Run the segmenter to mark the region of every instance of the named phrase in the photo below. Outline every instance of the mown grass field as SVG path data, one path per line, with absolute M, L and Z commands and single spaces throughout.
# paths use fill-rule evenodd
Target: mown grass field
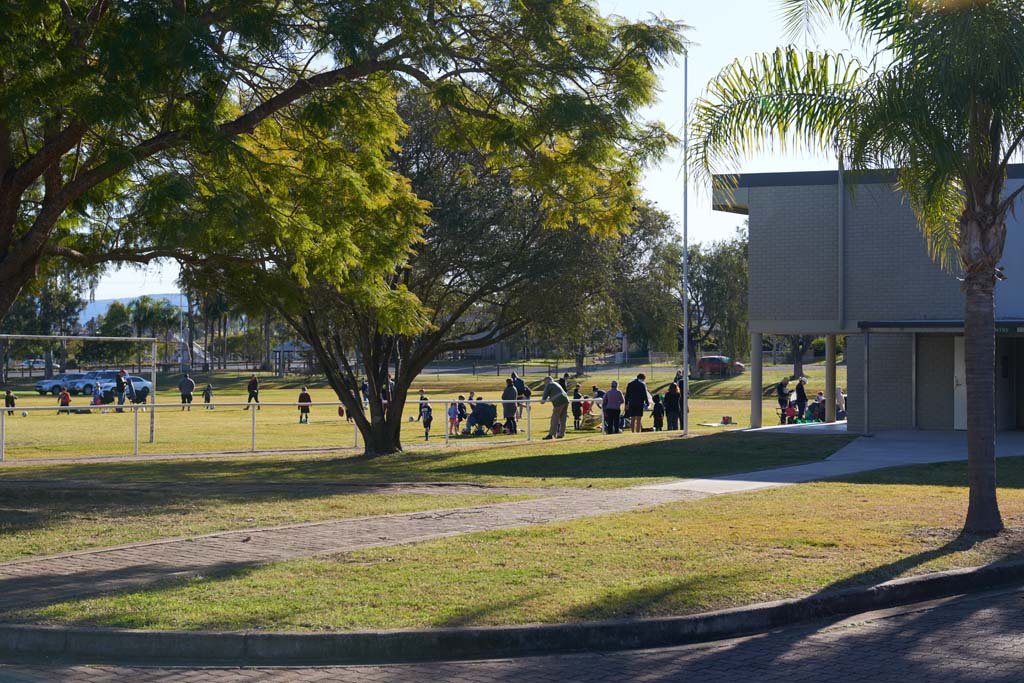
M 56 414 L 56 400 L 22 388 L 16 390 L 20 399 L 14 415 L 5 420 L 5 457 L 10 460 L 79 456 L 128 455 L 134 451 L 134 416 L 131 412 L 117 413 L 108 406 L 105 412 L 94 410 L 89 414 Z M 255 413 L 256 450 L 290 450 L 356 447 L 355 425 L 338 416 L 334 406 L 314 406 L 309 425 L 298 425 L 298 412 L 293 404 L 303 383 L 308 385 L 314 401 L 330 402 L 336 398 L 322 380 L 300 377 L 264 378 L 260 396 L 264 404 L 287 403 L 283 406 L 267 405 Z M 149 442 L 150 413 L 139 413 L 139 454 L 246 451 L 252 447 L 253 413 L 238 406 L 220 405 L 214 410 L 205 410 L 199 402 L 187 413 L 176 407 L 156 409 L 153 444 Z M 700 423 L 719 423 L 726 414 L 740 427 L 749 425 L 749 376 L 743 375 L 725 380 L 693 381 L 690 426 L 694 433 L 710 433 L 728 428 L 702 427 Z M 422 387 L 436 403 L 432 441 L 444 441 L 444 402 L 473 392 L 496 401 L 504 385 L 504 376 L 425 374 L 417 381 L 409 395 L 414 399 Z M 245 374 L 215 375 L 196 375 L 200 388 L 209 381 L 215 385 L 215 402 L 238 403 L 246 401 Z M 606 390 L 613 378 L 627 380 L 643 369 L 633 368 L 627 372 L 603 373 L 578 380 L 586 394 L 594 384 Z M 550 405 L 533 405 L 529 422 L 534 439 L 546 434 Z M 158 381 L 158 403 L 176 403 L 179 399 L 175 386 L 180 376 L 168 375 Z M 651 393 L 663 392 L 672 374 L 647 370 Z M 423 443 L 424 434 L 419 424 L 408 423 L 402 434 L 406 444 Z M 810 370 L 809 394 L 823 385 L 823 369 Z M 764 424 L 773 423 L 776 404 L 770 396 L 764 402 Z M 54 412 L 30 412 L 23 418 L 20 409 L 32 406 L 53 406 Z M 87 397 L 75 396 L 72 407 L 85 407 Z M 570 439 L 594 434 L 572 432 L 570 416 Z M 415 405 L 408 404 L 404 415 L 416 415 Z M 527 439 L 525 419 L 519 440 Z M 467 441 L 509 439 L 502 436 Z M 841 369 L 840 385 L 845 381 L 845 368 Z M 531 383 L 539 384 L 539 376 L 530 376 Z
M 1024 557 L 1024 458 L 1000 460 L 1001 504 L 1009 529 L 995 538 L 964 538 L 958 536 L 967 502 L 965 464 L 953 463 L 879 471 L 852 478 L 661 506 L 654 509 L 517 530 L 473 534 L 408 546 L 384 548 L 333 557 L 285 562 L 220 576 L 207 577 L 104 598 L 73 601 L 17 614 L 14 618 L 47 622 L 140 628 L 317 630 L 538 623 L 684 614 L 873 583 L 896 577 Z

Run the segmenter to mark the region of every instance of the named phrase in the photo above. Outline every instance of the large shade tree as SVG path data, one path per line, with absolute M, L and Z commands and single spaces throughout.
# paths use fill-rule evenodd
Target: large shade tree
M 851 169 L 893 168 L 897 187 L 909 200 L 935 259 L 961 272 L 965 306 L 969 502 L 965 531 L 994 533 L 1003 527 L 996 496 L 994 380 L 995 344 L 994 297 L 1006 235 L 1006 218 L 1023 188 L 1006 191 L 1007 165 L 1020 154 L 1024 133 L 1024 5 L 1016 0 L 785 0 L 781 3 L 793 34 L 834 20 L 864 42 L 875 57 L 866 63 L 840 54 L 787 47 L 730 64 L 709 85 L 697 105 L 693 130 L 692 169 L 699 177 L 734 169 L 742 156 L 786 145 L 833 152 Z
M 477 146 L 496 162 L 511 150 L 531 155 L 529 177 L 557 209 L 547 213 L 556 222 L 583 204 L 591 220 L 618 222 L 629 201 L 631 170 L 609 175 L 593 171 L 624 146 L 645 147 L 659 130 L 625 125 L 635 110 L 649 101 L 654 87 L 653 67 L 681 49 L 680 25 L 655 18 L 639 23 L 603 18 L 591 0 L 289 0 L 7 0 L 0 4 L 0 319 L 47 258 L 60 257 L 87 263 L 146 261 L 162 256 L 186 260 L 196 253 L 180 248 L 185 236 L 160 240 L 142 223 L 125 230 L 124 213 L 135 209 L 153 183 L 185 170 L 196 154 L 223 165 L 263 122 L 290 117 L 311 131 L 333 130 L 352 146 L 375 145 L 373 122 L 339 131 L 354 110 L 393 123 L 394 102 L 387 87 L 398 77 L 426 85 Z M 249 145 L 249 154 L 273 155 Z

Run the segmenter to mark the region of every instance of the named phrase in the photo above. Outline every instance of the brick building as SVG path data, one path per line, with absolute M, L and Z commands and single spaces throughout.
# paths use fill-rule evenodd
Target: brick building
M 943 271 L 931 258 L 910 207 L 895 187 L 890 173 L 857 174 L 832 172 L 741 174 L 733 191 L 715 190 L 713 208 L 749 216 L 749 321 L 752 349 L 760 349 L 763 334 L 813 334 L 827 337 L 829 392 L 834 391 L 836 334 L 846 335 L 848 430 L 862 432 L 897 429 L 963 429 L 966 425 L 966 395 L 963 379 L 963 297 L 956 274 Z M 1003 264 L 1008 279 L 997 286 L 997 428 L 1024 430 L 1024 210 L 1019 217 L 1010 214 Z M 760 427 L 762 374 L 760 354 L 752 353 L 752 425 Z M 1024 182 L 1024 165 L 1009 168 L 1008 192 Z

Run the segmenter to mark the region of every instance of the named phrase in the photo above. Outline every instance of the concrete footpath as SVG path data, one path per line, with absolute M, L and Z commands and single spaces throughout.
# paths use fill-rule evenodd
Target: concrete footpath
M 966 459 L 966 434 L 961 432 L 896 431 L 857 439 L 824 460 L 807 464 L 704 479 L 690 479 L 638 487 L 647 490 L 682 490 L 718 495 L 770 488 L 831 478 L 884 468 L 961 460 Z M 1024 456 L 1024 432 L 1002 432 L 997 435 L 996 457 Z M 797 433 L 805 429 L 814 429 L 812 425 L 805 428 L 769 428 L 753 431 Z

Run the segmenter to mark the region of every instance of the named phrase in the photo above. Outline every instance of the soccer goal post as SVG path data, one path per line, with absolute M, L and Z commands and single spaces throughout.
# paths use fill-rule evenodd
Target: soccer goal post
M 0 340 L 9 341 L 43 341 L 67 343 L 69 341 L 87 341 L 140 344 L 148 342 L 151 346 L 151 365 L 150 380 L 152 389 L 149 394 L 148 403 L 156 404 L 157 376 L 158 339 L 154 337 L 115 337 L 95 336 L 61 335 L 2 334 L 0 334 Z M 149 443 L 155 443 L 155 409 L 150 409 Z

